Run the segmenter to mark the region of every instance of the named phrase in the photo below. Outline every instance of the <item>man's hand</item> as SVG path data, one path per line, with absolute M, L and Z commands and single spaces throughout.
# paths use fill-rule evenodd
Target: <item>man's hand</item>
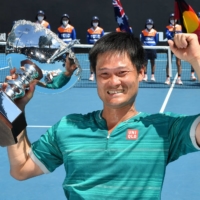
M 33 80 L 29 85 L 29 89 L 25 91 L 27 92 L 25 94 L 22 98 L 15 99 L 15 104 L 23 111 L 25 107 L 25 105 L 29 102 L 33 95 L 35 88 L 36 83 L 37 85 L 38 80 Z M 8 76 L 7 75 L 6 80 L 14 80 L 18 78 L 18 75 L 14 72 L 16 72 L 16 69 L 12 69 L 10 72 L 10 76 Z M 2 89 L 4 92 L 8 84 L 5 81 L 2 86 Z
M 196 72 L 199 79 L 200 81 L 200 47 L 197 36 L 196 34 L 185 34 L 181 33 L 179 34 L 175 34 L 174 39 L 174 41 L 170 40 L 168 40 L 169 45 L 172 51 L 175 55 L 177 57 L 190 63 L 193 67 Z

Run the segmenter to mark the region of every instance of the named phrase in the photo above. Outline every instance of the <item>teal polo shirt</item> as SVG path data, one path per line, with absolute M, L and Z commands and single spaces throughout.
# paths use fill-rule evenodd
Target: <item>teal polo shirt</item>
M 67 175 L 63 175 L 63 189 L 68 200 L 78 200 L 82 199 L 93 200 L 111 199 L 124 200 L 129 200 L 160 199 L 165 172 L 167 164 L 188 153 L 194 152 L 199 150 L 195 140 L 195 130 L 200 120 L 200 116 L 186 116 L 170 113 L 149 115 L 145 113 L 141 113 L 127 120 L 120 123 L 109 136 L 106 122 L 101 116 L 101 111 L 96 111 L 85 115 L 77 114 L 72 114 L 64 117 L 47 131 L 40 139 L 32 144 L 30 155 L 32 159 L 36 162 L 45 173 L 52 172 L 58 167 L 63 164 Z
M 66 85 L 69 81 L 71 77 L 71 76 L 69 77 L 64 74 L 65 73 L 60 73 L 59 75 L 54 77 L 51 83 L 46 84 L 46 88 L 57 89 L 61 88 Z

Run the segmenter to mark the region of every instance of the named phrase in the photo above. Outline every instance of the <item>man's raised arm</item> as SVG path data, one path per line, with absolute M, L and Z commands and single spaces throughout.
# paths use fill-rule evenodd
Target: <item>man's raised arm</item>
M 42 170 L 33 162 L 29 155 L 30 147 L 31 146 L 26 133 L 26 129 L 17 136 L 18 143 L 7 147 L 10 164 L 10 172 L 12 176 L 16 179 L 20 180 L 24 180 L 38 175 L 43 174 Z M 37 81 L 33 81 L 29 86 L 29 89 L 23 97 L 15 100 L 15 104 L 24 112 L 25 106 L 30 100 L 32 98 Z M 15 73 L 15 69 L 14 69 L 12 70 L 11 71 L 11 75 L 6 77 L 8 79 L 15 79 L 18 77 Z M 3 91 L 8 86 L 5 82 L 2 87 Z
M 174 41 L 170 40 L 168 42 L 170 47 L 173 52 L 177 57 L 190 63 L 193 67 L 197 75 L 199 80 L 200 80 L 200 47 L 197 36 L 196 34 L 176 34 L 174 37 Z M 197 126 L 196 131 L 196 140 L 199 146 L 200 146 L 200 122 Z

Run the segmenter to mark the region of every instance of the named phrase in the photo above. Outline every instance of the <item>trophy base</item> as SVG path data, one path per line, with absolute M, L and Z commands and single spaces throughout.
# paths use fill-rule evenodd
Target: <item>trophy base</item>
M 5 147 L 5 146 L 9 146 L 17 143 L 17 136 L 24 130 L 27 125 L 24 113 L 14 104 L 14 102 L 9 99 L 6 94 L 1 91 L 0 94 L 0 146 Z

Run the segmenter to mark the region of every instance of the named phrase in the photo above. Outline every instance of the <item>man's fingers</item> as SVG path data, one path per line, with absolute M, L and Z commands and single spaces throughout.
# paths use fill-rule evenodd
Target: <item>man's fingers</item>
M 176 46 L 181 49 L 182 48 L 187 48 L 189 44 L 192 45 L 198 40 L 198 38 L 196 34 L 176 34 L 174 37 L 174 41 Z
M 14 68 L 10 70 L 10 74 L 12 75 L 15 74 L 16 70 L 16 68 Z
M 17 74 L 13 74 L 9 76 L 6 76 L 5 81 L 7 80 L 11 80 L 19 78 L 18 77 L 18 75 Z
M 8 80 L 12 80 L 12 76 L 6 76 L 5 81 Z
M 5 91 L 8 84 L 7 83 L 3 83 L 2 86 L 2 90 Z
M 39 81 L 40 80 L 34 80 L 30 83 L 29 87 L 29 91 L 32 92 L 35 90 L 35 87 Z
M 16 73 L 16 68 L 12 68 L 14 69 L 10 69 L 10 75 L 6 76 L 5 81 L 8 80 L 16 79 L 18 76 L 14 73 Z
M 176 49 L 176 47 L 174 41 L 170 40 L 168 40 L 168 45 L 169 43 L 170 49 L 172 50 L 173 54 Z
M 188 36 L 184 34 L 176 34 L 174 38 L 174 42 L 176 46 L 176 47 L 182 49 L 187 47 L 188 45 L 188 41 L 187 40 Z
M 10 75 L 6 76 L 5 81 L 8 80 L 17 79 L 18 77 L 17 73 L 16 75 L 15 72 L 16 74 L 16 69 L 14 68 L 10 70 Z
M 30 85 L 33 85 L 35 88 L 35 84 L 36 86 L 39 81 L 39 80 L 36 79 L 32 80 L 32 81 Z
M 168 43 L 170 47 L 173 47 L 174 43 L 172 40 L 168 40 Z
M 175 55 L 175 56 L 188 62 L 192 65 L 194 65 L 197 63 L 194 63 L 197 57 L 199 60 L 200 55 L 199 54 L 200 50 L 200 46 L 198 40 L 198 38 L 196 34 L 187 34 L 181 33 L 175 35 L 173 41 L 168 41 L 170 47 L 172 51 Z

